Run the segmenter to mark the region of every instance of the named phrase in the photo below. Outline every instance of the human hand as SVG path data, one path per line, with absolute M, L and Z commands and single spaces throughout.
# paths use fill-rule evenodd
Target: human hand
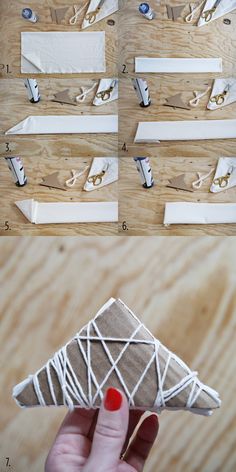
M 47 458 L 45 468 L 45 472 L 142 472 L 149 454 L 157 435 L 159 426 L 157 416 L 153 414 L 145 419 L 142 423 L 133 441 L 129 444 L 130 439 L 144 412 L 137 411 L 129 411 L 128 403 L 125 395 L 116 389 L 110 388 L 106 393 L 105 398 L 101 406 L 99 413 L 95 410 L 75 409 L 72 413 L 68 413 L 60 429 Z

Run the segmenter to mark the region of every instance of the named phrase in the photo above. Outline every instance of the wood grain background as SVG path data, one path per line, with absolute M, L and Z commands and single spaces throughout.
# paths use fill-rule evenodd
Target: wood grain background
M 230 189 L 216 194 L 210 193 L 209 190 L 213 177 L 206 180 L 200 189 L 192 193 L 175 189 L 167 188 L 168 183 L 168 179 L 180 175 L 184 173 L 186 182 L 191 189 L 191 183 L 198 179 L 197 172 L 203 174 L 207 174 L 211 169 L 215 169 L 217 164 L 217 158 L 212 156 L 206 157 L 178 157 L 160 157 L 158 155 L 150 158 L 155 184 L 151 189 L 145 189 L 142 187 L 139 175 L 136 169 L 136 165 L 132 158 L 120 158 L 119 201 L 119 233 L 128 236 L 139 235 L 185 236 L 210 235 L 215 236 L 236 235 L 236 224 L 200 225 L 172 225 L 168 227 L 163 226 L 165 203 L 175 201 L 197 202 L 210 203 L 235 203 L 236 199 L 236 187 Z M 124 231 L 121 224 L 125 221 L 128 229 Z
M 37 0 L 31 0 L 27 2 L 27 6 L 38 13 L 39 17 L 39 21 L 35 24 L 21 18 L 21 10 L 26 7 L 24 0 L 13 0 L 7 1 L 1 0 L 0 5 L 0 38 L 1 44 L 5 44 L 0 53 L 0 63 L 5 66 L 9 64 L 10 74 L 5 67 L 0 70 L 0 77 L 12 76 L 16 77 L 25 76 L 20 71 L 20 33 L 24 31 L 34 32 L 59 31 L 65 32 L 68 31 L 72 32 L 81 31 L 83 17 L 83 13 L 79 18 L 77 25 L 70 25 L 69 20 L 74 14 L 73 4 L 75 4 L 80 8 L 86 4 L 87 0 L 79 0 L 75 2 L 72 0 L 53 0 L 53 2 L 46 0 L 39 1 Z M 117 72 L 117 37 L 116 33 L 117 23 L 117 13 L 109 17 L 115 21 L 114 27 L 107 24 L 108 18 L 103 20 L 88 28 L 86 31 L 106 31 L 106 72 L 103 74 L 92 74 L 96 77 L 105 77 L 116 76 Z M 57 8 L 64 7 L 69 6 L 69 8 L 64 21 L 59 25 L 52 22 L 50 7 Z M 87 77 L 89 74 L 67 74 L 67 77 Z M 50 74 L 44 76 L 53 77 L 51 76 L 63 77 L 63 74 Z M 36 78 L 37 74 L 31 76 Z
M 163 472 L 234 472 L 236 468 L 236 421 L 235 398 L 236 385 L 235 368 L 236 350 L 235 337 L 236 315 L 236 251 L 234 238 L 108 238 L 17 238 L 1 238 L 0 243 L 1 323 L 0 332 L 1 354 L 1 387 L 2 395 L 0 452 L 1 470 L 5 471 L 5 457 L 10 457 L 13 472 L 42 472 L 46 455 L 66 412 L 64 408 L 20 410 L 11 399 L 12 386 L 41 367 L 45 361 L 86 323 L 110 296 L 119 297 L 133 309 L 146 325 L 158 338 L 187 362 L 191 368 L 199 371 L 200 379 L 219 391 L 223 406 L 208 419 L 183 412 L 164 412 L 160 418 L 160 433 L 145 470 Z
M 199 29 L 195 23 L 191 24 L 184 22 L 183 17 L 189 12 L 188 1 L 180 19 L 174 22 L 167 17 L 166 2 L 162 0 L 148 2 L 156 14 L 156 18 L 150 21 L 141 16 L 138 11 L 139 2 L 135 0 L 122 0 L 119 15 L 122 26 L 119 30 L 119 66 L 120 76 L 124 78 L 120 84 L 120 98 L 119 102 L 120 120 L 120 131 L 119 135 L 120 147 L 120 154 L 124 156 L 137 154 L 144 148 L 145 154 L 154 156 L 157 152 L 162 157 L 186 156 L 193 153 L 198 156 L 221 155 L 236 154 L 236 140 L 177 142 L 166 142 L 159 145 L 155 144 L 134 144 L 134 138 L 138 122 L 143 121 L 189 120 L 206 119 L 233 119 L 236 115 L 236 103 L 213 112 L 206 109 L 207 97 L 203 98 L 199 107 L 190 111 L 170 108 L 163 106 L 165 99 L 177 93 L 183 92 L 183 100 L 187 101 L 193 98 L 193 90 L 206 90 L 207 86 L 212 84 L 214 78 L 235 76 L 236 70 L 236 11 L 225 16 L 231 21 L 231 25 L 226 25 L 221 18 Z M 130 78 L 136 76 L 134 72 L 134 57 L 173 57 L 194 58 L 221 57 L 223 61 L 223 74 L 140 74 L 140 76 L 148 80 L 152 101 L 151 107 L 142 109 L 139 105 Z M 124 141 L 127 145 L 129 152 L 121 152 Z M 172 0 L 171 6 L 180 4 L 179 0 Z M 122 74 L 123 64 L 126 65 L 127 74 Z
M 26 186 L 20 188 L 15 185 L 8 167 L 4 158 L 0 158 L 0 194 L 5 196 L 1 199 L 0 216 L 0 236 L 6 236 L 6 233 L 11 236 L 22 235 L 55 235 L 71 235 L 117 235 L 118 223 L 92 223 L 45 225 L 36 225 L 29 222 L 14 204 L 15 201 L 23 200 L 29 198 L 33 198 L 41 202 L 78 201 L 85 202 L 98 201 L 118 201 L 118 187 L 117 182 L 91 192 L 82 191 L 87 178 L 88 172 L 81 176 L 73 188 L 66 191 L 45 187 L 39 185 L 43 177 L 57 171 L 60 171 L 58 179 L 62 185 L 71 177 L 71 169 L 82 170 L 86 167 L 91 165 L 93 158 L 89 157 L 85 158 L 57 157 L 45 155 L 40 155 L 38 161 L 35 156 L 31 157 L 24 157 L 23 162 L 28 182 Z

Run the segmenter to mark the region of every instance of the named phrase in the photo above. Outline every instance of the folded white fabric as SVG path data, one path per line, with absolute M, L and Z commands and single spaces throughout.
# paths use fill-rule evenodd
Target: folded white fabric
M 118 157 L 101 157 L 99 158 L 94 158 L 87 180 L 84 186 L 84 191 L 92 191 L 100 188 L 110 184 L 118 180 Z M 92 177 L 100 175 L 103 171 L 105 172 L 100 184 L 95 186 Z
M 229 78 L 223 78 L 215 79 L 210 98 L 207 107 L 210 110 L 215 110 L 231 104 L 235 102 L 236 102 L 236 78 L 231 77 Z M 218 96 L 222 94 L 222 98 Z
M 106 79 L 101 79 L 94 99 L 93 104 L 93 105 L 98 106 L 104 105 L 110 102 L 118 99 L 118 79 L 114 78 L 109 79 L 105 78 Z M 110 96 L 106 94 L 104 96 L 105 99 L 102 99 L 102 94 L 109 90 L 111 87 L 114 82 L 115 84 L 114 89 L 110 92 Z
M 135 57 L 135 72 L 138 73 L 195 73 L 222 72 L 222 58 L 157 58 L 139 57 Z
M 95 20 L 91 23 L 86 19 L 87 14 L 96 11 L 97 8 L 100 2 L 100 0 L 91 0 L 87 11 L 82 25 L 82 29 L 84 29 L 95 24 L 96 23 L 116 12 L 119 8 L 118 4 L 118 0 L 108 0 L 104 3 L 96 16 Z
M 236 9 L 236 0 L 221 0 L 215 11 L 212 15 L 212 18 L 207 23 L 206 21 L 202 16 L 202 14 L 213 8 L 216 2 L 216 0 L 207 0 L 203 10 L 202 11 L 198 24 L 199 27 L 203 26 L 210 23 L 210 22 L 215 20 Z
M 15 204 L 30 222 L 36 224 L 49 224 L 72 223 L 113 222 L 118 222 L 118 202 L 66 202 L 44 203 L 38 202 L 32 199 L 15 202 Z
M 30 116 L 25 119 L 10 129 L 5 132 L 6 135 L 11 134 L 69 134 L 92 133 L 118 133 L 118 115 L 62 115 L 64 116 L 56 115 L 50 115 L 48 116 Z
M 218 193 L 229 189 L 235 186 L 236 186 L 236 157 L 223 157 L 219 159 L 216 171 L 210 191 L 214 193 Z M 226 178 L 223 182 L 223 186 L 217 185 L 213 182 L 216 180 L 222 178 L 222 177 L 226 177 Z M 227 176 L 229 177 L 228 179 Z
M 166 203 L 165 208 L 164 225 L 179 224 L 219 224 L 236 223 L 236 203 L 218 203 L 214 204 L 208 203 L 200 203 L 178 202 L 172 202 L 170 203 Z
M 196 140 L 219 139 L 232 139 L 236 138 L 236 120 L 206 120 L 202 121 L 197 120 L 193 121 L 185 121 L 151 122 L 139 122 L 135 138 L 135 142 L 158 142 L 162 140 L 170 141 L 173 140 Z
M 82 73 L 105 72 L 106 68 L 105 63 L 105 32 L 21 32 L 21 73 L 45 73 L 49 74 L 58 73 Z

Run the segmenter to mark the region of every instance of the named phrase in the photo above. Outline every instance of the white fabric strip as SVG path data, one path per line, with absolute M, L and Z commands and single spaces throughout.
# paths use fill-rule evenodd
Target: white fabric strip
M 95 21 L 91 24 L 89 22 L 85 17 L 83 22 L 82 26 L 82 29 L 84 29 L 95 24 L 96 23 L 116 12 L 119 8 L 118 4 L 118 0 L 107 0 L 102 6 L 102 7 L 96 16 L 96 17 Z M 86 13 L 87 15 L 87 13 L 95 11 L 100 1 L 101 0 L 91 0 L 89 6 L 89 7 Z
M 50 115 L 48 116 L 30 116 L 25 119 L 12 128 L 5 132 L 6 135 L 11 134 L 67 134 L 102 133 L 118 133 L 118 115 L 66 115 Z
M 236 120 L 209 120 L 203 121 L 198 120 L 194 121 L 185 121 L 151 122 L 139 122 L 135 138 L 135 142 L 145 143 L 162 141 L 183 140 L 196 140 L 219 139 L 232 139 L 236 138 Z
M 84 191 L 92 191 L 101 188 L 114 182 L 118 180 L 118 157 L 101 157 L 99 158 L 94 158 L 89 173 L 87 180 L 84 186 Z M 93 176 L 99 175 L 104 169 L 107 169 L 104 176 L 101 181 L 100 185 L 94 186 L 93 182 L 90 182 L 89 179 Z
M 127 339 L 119 338 L 105 337 L 100 331 L 96 322 L 99 316 L 111 305 L 116 301 L 111 298 L 99 311 L 93 320 L 88 323 L 73 339 L 77 341 L 79 350 L 85 363 L 87 368 L 88 384 L 88 394 L 86 395 L 80 382 L 74 372 L 70 361 L 67 354 L 67 348 L 71 341 L 70 341 L 58 352 L 48 362 L 45 367 L 47 375 L 48 384 L 54 404 L 57 405 L 51 373 L 52 369 L 56 372 L 58 381 L 63 395 L 63 402 L 69 409 L 73 410 L 76 405 L 85 408 L 94 408 L 95 404 L 97 398 L 103 399 L 103 389 L 109 379 L 111 374 L 115 373 L 119 382 L 127 396 L 130 408 L 135 410 L 135 403 L 134 398 L 150 366 L 154 363 L 156 369 L 158 381 L 158 389 L 156 398 L 152 408 L 149 404 L 146 408 L 160 412 L 165 409 L 175 410 L 187 410 L 197 414 L 208 416 L 212 414 L 212 409 L 202 409 L 194 408 L 194 404 L 203 389 L 215 403 L 216 408 L 221 405 L 221 401 L 217 392 L 204 384 L 197 378 L 197 372 L 191 371 L 187 365 L 178 357 L 159 342 L 120 299 L 119 301 L 137 322 L 137 326 Z M 142 345 L 143 343 L 152 346 L 153 352 L 148 363 L 140 374 L 136 384 L 131 392 L 129 389 L 119 368 L 119 362 L 129 347 L 132 343 Z M 100 342 L 108 361 L 111 366 L 100 385 L 96 377 L 96 374 L 92 366 L 91 357 L 91 346 L 93 342 Z M 40 406 L 45 406 L 45 400 L 39 384 L 38 377 L 40 370 L 26 380 L 13 388 L 13 396 L 15 399 L 19 395 L 29 382 L 33 382 L 36 395 Z M 168 390 L 164 388 L 171 360 L 173 360 L 186 371 L 186 376 L 179 381 Z M 178 408 L 168 407 L 166 403 L 171 399 L 177 396 L 189 386 L 191 386 L 190 393 L 187 399 L 186 406 Z M 124 345 L 115 361 L 110 351 L 109 346 L 111 342 L 118 342 Z M 166 352 L 167 358 L 165 369 L 161 372 L 160 365 L 159 352 L 160 348 Z M 150 336 L 150 340 L 140 338 L 138 334 L 143 327 Z M 95 335 L 91 336 L 91 330 L 95 331 Z M 86 335 L 80 334 L 86 330 Z M 95 386 L 95 394 L 92 393 Z
M 165 208 L 164 225 L 179 224 L 219 224 L 236 223 L 236 203 L 218 203 L 214 204 L 208 203 L 200 203 L 178 202 L 172 202 L 170 203 L 166 203 Z
M 225 191 L 236 186 L 236 157 L 226 158 L 228 157 L 223 157 L 219 159 L 215 175 L 210 190 L 213 193 L 218 193 L 224 191 Z M 229 179 L 223 182 L 223 186 L 217 185 L 214 183 L 215 179 L 221 178 L 225 176 L 227 176 L 228 173 L 230 173 Z M 227 185 L 224 184 L 227 183 Z
M 105 63 L 105 32 L 21 32 L 21 72 L 29 74 L 36 73 L 44 73 L 51 74 L 58 73 L 62 74 L 71 73 L 96 73 L 105 72 L 106 68 Z
M 95 96 L 93 103 L 93 105 L 98 106 L 104 105 L 110 102 L 118 99 L 118 79 L 114 78 L 109 79 L 105 78 L 106 79 L 101 79 L 97 90 Z M 104 101 L 102 98 L 96 96 L 101 92 L 103 92 L 109 89 L 115 80 L 117 80 L 117 84 L 112 91 L 109 98 Z
M 215 73 L 222 72 L 222 58 L 157 58 L 139 57 L 135 57 L 135 72 L 138 73 L 206 73 L 210 72 Z
M 32 199 L 15 202 L 16 205 L 24 215 L 31 223 L 38 224 L 48 224 L 71 223 L 85 223 L 108 222 L 118 222 L 118 202 L 88 202 L 84 203 L 78 202 L 66 202 L 44 203 L 38 202 Z
M 217 7 L 216 11 L 213 13 L 212 18 L 209 22 L 206 22 L 204 18 L 200 17 L 198 24 L 199 27 L 209 24 L 210 22 L 215 20 L 223 16 L 228 13 L 232 12 L 236 7 L 236 0 L 221 0 L 221 1 Z M 202 9 L 202 13 L 207 11 L 214 7 L 214 5 L 216 2 L 216 0 L 207 0 L 203 10 Z
M 210 99 L 208 103 L 207 108 L 210 110 L 215 110 L 231 104 L 235 102 L 236 100 L 236 78 L 232 77 L 228 78 L 220 78 L 215 80 L 214 83 L 212 90 Z M 218 95 L 223 95 L 223 100 L 219 100 L 219 104 L 217 104 L 217 100 L 216 100 Z M 211 101 L 212 97 L 214 101 Z

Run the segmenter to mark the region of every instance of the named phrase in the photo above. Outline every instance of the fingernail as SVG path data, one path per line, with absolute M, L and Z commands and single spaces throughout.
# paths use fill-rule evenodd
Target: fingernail
M 116 411 L 120 409 L 122 404 L 122 396 L 120 392 L 114 388 L 109 388 L 106 393 L 104 402 L 104 406 L 106 410 L 111 411 Z

